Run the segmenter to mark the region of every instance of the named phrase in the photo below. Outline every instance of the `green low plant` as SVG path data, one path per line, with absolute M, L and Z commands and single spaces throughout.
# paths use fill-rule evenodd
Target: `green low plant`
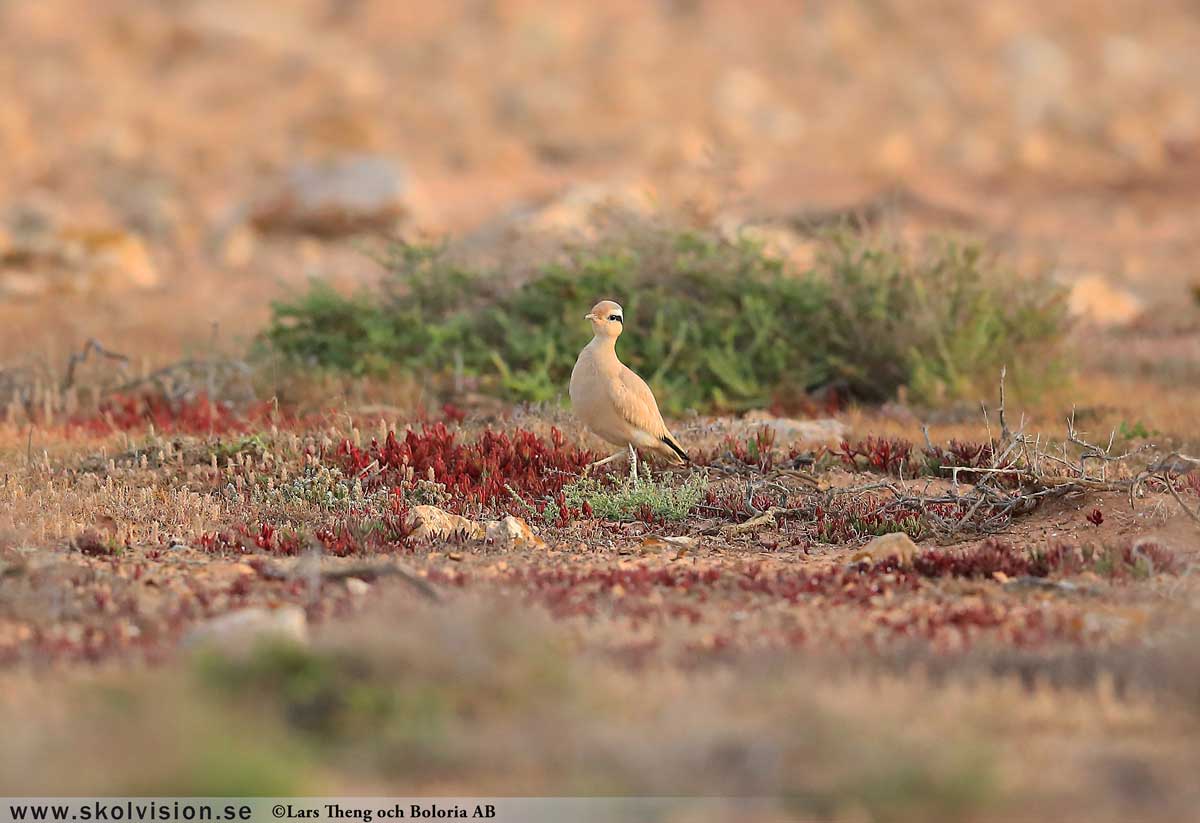
M 664 479 L 655 479 L 648 470 L 643 470 L 641 478 L 636 482 L 627 476 L 615 484 L 588 475 L 563 489 L 566 504 L 572 508 L 580 508 L 586 502 L 595 516 L 605 520 L 629 520 L 653 518 L 671 520 L 682 520 L 704 499 L 708 486 L 707 476 L 694 472 L 682 484 L 672 485 Z
M 256 457 L 261 455 L 268 450 L 268 443 L 262 434 L 254 434 L 240 437 L 233 440 L 227 440 L 219 441 L 208 448 L 209 459 L 215 457 L 221 464 L 228 464 L 243 453 Z
M 278 483 L 272 478 L 262 478 L 252 492 L 251 499 L 258 503 L 305 506 L 315 506 L 322 509 L 346 509 L 352 507 L 362 507 L 385 508 L 387 492 L 366 493 L 359 478 L 346 478 L 337 467 L 308 465 L 296 476 Z

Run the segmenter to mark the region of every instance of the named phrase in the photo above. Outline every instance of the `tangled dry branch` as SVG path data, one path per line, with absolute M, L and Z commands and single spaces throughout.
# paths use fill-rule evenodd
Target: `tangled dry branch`
M 1118 451 L 1115 431 L 1103 445 L 1089 442 L 1076 427 L 1074 413 L 1067 419 L 1064 439 L 1053 440 L 1026 433 L 1024 420 L 1014 429 L 1008 424 L 1003 370 L 1000 377 L 998 417 L 999 437 L 989 437 L 987 464 L 943 462 L 935 466 L 938 476 L 919 480 L 891 477 L 849 487 L 821 489 L 798 496 L 779 495 L 779 505 L 764 509 L 754 504 L 755 495 L 778 485 L 767 478 L 747 481 L 744 508 L 754 516 L 736 527 L 739 532 L 775 522 L 779 517 L 810 517 L 819 505 L 828 509 L 836 500 L 858 504 L 883 496 L 887 499 L 873 504 L 875 514 L 900 516 L 918 511 L 930 530 L 943 537 L 966 533 L 994 534 L 1008 529 L 1015 517 L 1030 513 L 1046 500 L 1104 491 L 1128 492 L 1132 502 L 1146 478 L 1160 478 L 1189 516 L 1200 523 L 1200 513 L 1187 507 L 1171 481 L 1171 475 L 1184 474 L 1200 466 L 1200 460 L 1174 454 L 1155 462 L 1138 475 L 1130 465 L 1149 445 Z M 926 430 L 926 454 L 947 454 L 934 447 Z M 778 470 L 774 474 L 791 476 L 805 473 Z M 988 409 L 982 409 L 987 423 Z M 810 485 L 819 485 L 809 476 Z
M 1118 452 L 1114 447 L 1117 440 L 1115 431 L 1103 446 L 1086 440 L 1076 427 L 1073 413 L 1066 421 L 1066 438 L 1056 443 L 1025 432 L 1024 423 L 1014 431 L 1009 428 L 1005 407 L 1004 372 L 1000 372 L 999 438 L 991 443 L 991 466 L 941 465 L 940 469 L 949 473 L 953 487 L 947 492 L 929 494 L 927 484 L 924 492 L 914 494 L 904 482 L 889 480 L 839 492 L 852 494 L 881 489 L 893 494 L 892 507 L 920 506 L 935 529 L 946 535 L 970 531 L 992 533 L 1006 529 L 1014 516 L 1030 512 L 1045 500 L 1101 491 L 1126 491 L 1132 506 L 1145 480 L 1157 477 L 1192 519 L 1200 523 L 1200 513 L 1190 508 L 1181 497 L 1172 479 L 1200 467 L 1200 460 L 1175 453 L 1154 461 L 1135 475 L 1129 463 L 1152 446 L 1148 444 Z M 932 510 L 933 504 L 954 504 L 963 515 L 954 520 L 945 519 Z M 958 475 L 965 472 L 979 478 L 964 491 Z
M 90 337 L 79 351 L 71 353 L 61 373 L 46 363 L 0 369 L 0 413 L 22 414 L 29 419 L 51 419 L 76 407 L 81 396 L 96 400 L 117 395 L 143 392 L 156 394 L 172 403 L 202 394 L 210 398 L 223 397 L 249 401 L 255 398 L 254 372 L 246 361 L 213 353 L 204 357 L 187 358 L 139 375 L 132 375 L 131 358 Z

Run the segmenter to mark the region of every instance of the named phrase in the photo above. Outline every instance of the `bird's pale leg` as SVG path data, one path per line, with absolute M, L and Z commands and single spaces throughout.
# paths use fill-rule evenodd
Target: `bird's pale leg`
M 634 485 L 638 485 L 638 455 L 632 443 L 630 443 L 628 447 L 630 462 L 630 475 Z
M 586 471 L 589 471 L 593 468 L 610 463 L 622 457 L 627 453 L 622 449 L 607 457 L 593 462 L 587 465 Z

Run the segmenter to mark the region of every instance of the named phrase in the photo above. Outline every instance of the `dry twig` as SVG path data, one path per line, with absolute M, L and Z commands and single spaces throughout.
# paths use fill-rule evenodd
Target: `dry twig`
M 116 362 L 122 370 L 130 364 L 128 356 L 109 350 L 94 338 L 89 338 L 81 351 L 71 355 L 68 361 L 62 387 L 63 392 L 74 386 L 76 369 L 81 364 L 87 361 L 92 352 L 109 360 Z

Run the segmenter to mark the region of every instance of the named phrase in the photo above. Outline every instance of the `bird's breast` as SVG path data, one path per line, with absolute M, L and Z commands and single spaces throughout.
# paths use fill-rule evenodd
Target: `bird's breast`
M 629 427 L 617 410 L 612 395 L 612 377 L 605 374 L 591 351 L 585 349 L 577 361 L 572 373 L 569 392 L 575 414 L 587 427 L 604 439 L 617 444 L 623 444 L 629 441 Z

